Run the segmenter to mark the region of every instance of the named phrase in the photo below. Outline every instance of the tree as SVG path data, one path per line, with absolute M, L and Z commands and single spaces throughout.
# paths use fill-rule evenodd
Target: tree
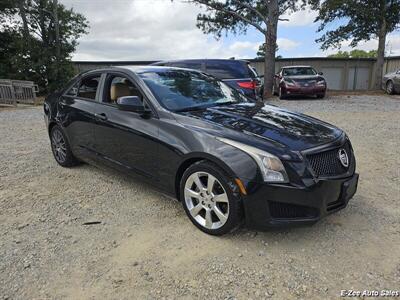
M 272 95 L 272 90 L 273 78 L 275 71 L 275 58 L 278 21 L 283 19 L 278 18 L 285 13 L 300 9 L 305 6 L 305 0 L 298 1 L 296 0 L 187 0 L 189 2 L 206 7 L 206 12 L 202 13 L 197 16 L 197 26 L 206 34 L 213 34 L 219 39 L 223 33 L 233 32 L 233 34 L 246 33 L 249 27 L 253 27 L 263 35 L 265 41 L 264 72 L 264 99 L 269 99 Z
M 266 44 L 264 43 L 261 45 L 260 45 L 256 55 L 257 55 L 257 58 L 264 59 L 265 57 L 265 52 Z M 279 49 L 278 44 L 276 47 L 276 53 Z M 281 55 L 277 55 L 279 56 L 276 56 L 276 58 L 281 58 Z
M 377 56 L 377 50 L 372 50 L 368 51 L 356 49 L 353 50 L 349 52 L 347 51 L 342 51 L 340 50 L 335 54 L 328 55 L 328 57 L 341 58 L 376 58 Z
M 73 76 L 73 68 L 70 59 L 77 46 L 77 40 L 86 32 L 88 25 L 84 16 L 69 9 L 55 0 L 20 0 L 14 1 L 2 0 L 0 7 L 0 15 L 2 24 L 8 24 L 0 27 L 0 40 L 9 42 L 0 47 L 0 77 L 35 81 L 43 92 L 53 91 L 62 86 Z
M 322 43 L 321 48 L 326 49 L 331 47 L 340 48 L 342 42 L 346 41 L 350 41 L 350 46 L 355 47 L 360 42 L 376 38 L 378 39 L 377 60 L 377 65 L 375 77 L 375 86 L 378 90 L 381 84 L 384 60 L 386 38 L 387 34 L 397 29 L 400 22 L 400 0 L 311 0 L 312 7 L 317 10 L 319 14 L 315 21 L 321 23 L 317 31 L 325 33 L 315 41 Z M 328 25 L 338 21 L 340 22 L 336 29 L 324 31 Z

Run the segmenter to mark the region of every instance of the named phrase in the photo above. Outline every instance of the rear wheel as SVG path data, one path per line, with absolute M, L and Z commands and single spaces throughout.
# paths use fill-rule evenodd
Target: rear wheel
M 389 80 L 386 85 L 386 90 L 387 94 L 391 95 L 392 94 L 394 93 L 394 86 L 392 81 L 390 80 Z
M 66 137 L 64 133 L 60 127 L 56 124 L 51 130 L 50 134 L 51 146 L 54 157 L 58 164 L 64 167 L 72 167 L 80 163 L 74 156 L 71 151 L 70 146 Z
M 182 203 L 187 215 L 194 225 L 204 232 L 213 235 L 222 235 L 232 231 L 240 226 L 242 219 L 242 211 L 238 187 L 228 175 L 216 165 L 203 161 L 194 164 L 187 169 L 182 177 L 180 190 Z

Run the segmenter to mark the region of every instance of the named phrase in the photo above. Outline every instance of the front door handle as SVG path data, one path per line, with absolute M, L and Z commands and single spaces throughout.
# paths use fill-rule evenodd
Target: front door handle
M 108 119 L 105 113 L 97 114 L 96 112 L 95 117 L 95 118 L 105 121 Z

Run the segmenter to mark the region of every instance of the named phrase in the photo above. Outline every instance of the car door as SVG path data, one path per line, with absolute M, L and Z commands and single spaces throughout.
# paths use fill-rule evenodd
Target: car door
M 148 107 L 147 100 L 132 78 L 123 73 L 113 72 L 108 72 L 105 77 L 99 104 L 96 108 L 95 114 L 97 119 L 97 124 L 95 128 L 96 151 L 106 160 L 117 166 L 127 170 L 135 172 L 148 177 L 157 177 L 157 169 L 159 121 L 154 111 L 145 116 L 137 113 L 118 109 L 116 102 L 120 97 L 127 96 L 140 96 L 144 104 Z
M 95 107 L 99 92 L 101 73 L 92 73 L 77 80 L 61 97 L 57 116 L 58 120 L 64 128 L 68 137 L 72 150 L 77 157 L 88 157 L 92 155 L 95 147 L 94 130 L 96 124 L 95 113 Z

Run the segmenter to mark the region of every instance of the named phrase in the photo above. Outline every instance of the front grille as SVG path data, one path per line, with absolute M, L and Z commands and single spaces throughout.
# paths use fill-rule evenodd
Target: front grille
M 352 159 L 351 150 L 349 142 L 346 142 L 343 146 L 333 149 L 317 153 L 310 154 L 306 155 L 310 165 L 314 172 L 317 177 L 324 176 L 338 176 L 346 173 L 351 165 L 352 163 Z M 349 167 L 344 167 L 341 163 L 339 157 L 338 152 L 341 148 L 345 149 L 347 153 L 349 161 Z
M 294 80 L 298 85 L 303 86 L 314 86 L 316 84 L 316 80 L 304 79 L 296 79 Z
M 302 206 L 293 204 L 282 203 L 278 202 L 271 202 L 273 201 L 269 202 L 270 215 L 274 218 L 279 218 L 283 219 L 292 218 L 312 218 L 317 217 L 318 213 L 316 209 L 309 207 Z

